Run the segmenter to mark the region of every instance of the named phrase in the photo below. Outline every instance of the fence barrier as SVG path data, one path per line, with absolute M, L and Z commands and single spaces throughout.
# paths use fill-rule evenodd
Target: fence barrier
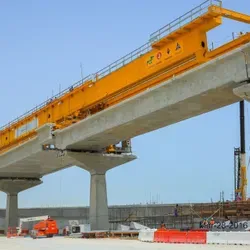
M 147 230 L 140 230 L 139 234 L 138 239 L 143 242 L 154 242 L 154 234 L 156 230 L 157 229 L 149 229 Z
M 219 244 L 232 245 L 230 244 L 237 245 L 250 245 L 250 231 L 244 232 L 210 232 L 198 230 L 198 231 L 193 230 L 187 231 L 173 230 L 161 229 L 156 230 L 141 230 L 139 234 L 139 241 L 149 242 L 166 243 L 189 244 Z
M 210 244 L 224 244 L 231 245 L 229 244 L 240 245 L 250 245 L 250 232 L 208 232 L 207 235 L 207 243 Z
M 156 231 L 154 235 L 154 242 L 171 243 L 179 243 L 184 244 L 182 243 L 189 244 L 206 244 L 206 238 L 207 240 L 206 233 L 207 232 L 195 231 L 189 231 L 185 232 L 176 230 L 158 230 L 160 231 Z

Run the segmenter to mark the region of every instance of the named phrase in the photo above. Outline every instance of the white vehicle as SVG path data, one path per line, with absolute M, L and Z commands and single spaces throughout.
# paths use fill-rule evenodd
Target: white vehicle
M 91 230 L 90 224 L 82 224 L 78 225 L 75 225 L 71 226 L 70 235 L 72 237 L 81 237 L 83 233 L 90 232 Z

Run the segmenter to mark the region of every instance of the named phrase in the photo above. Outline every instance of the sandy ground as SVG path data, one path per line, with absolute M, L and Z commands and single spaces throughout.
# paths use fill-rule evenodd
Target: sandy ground
M 150 250 L 159 250 L 163 249 L 172 250 L 176 250 L 180 249 L 187 250 L 197 250 L 229 249 L 227 250 L 233 249 L 250 250 L 250 246 L 237 246 L 215 245 L 178 245 L 174 244 L 152 243 L 143 243 L 138 241 L 130 240 L 123 240 L 101 239 L 97 240 L 93 239 L 88 240 L 86 239 L 69 239 L 61 237 L 58 237 L 50 239 L 38 239 L 34 240 L 30 238 L 18 238 L 8 239 L 4 237 L 0 237 L 0 250 L 64 250 L 83 250 L 81 249 L 90 250 L 131 250 L 135 249 Z

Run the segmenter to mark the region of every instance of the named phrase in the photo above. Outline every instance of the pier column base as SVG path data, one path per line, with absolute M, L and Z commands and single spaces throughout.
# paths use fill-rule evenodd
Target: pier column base
M 0 190 L 6 193 L 7 195 L 7 204 L 6 208 L 5 225 L 5 234 L 7 234 L 7 231 L 9 227 L 18 227 L 19 222 L 18 213 L 18 193 L 38 185 L 42 183 L 43 182 L 39 179 L 33 178 L 1 178 L 0 176 Z
M 103 174 L 91 174 L 90 201 L 89 219 L 90 221 L 91 226 L 91 230 L 109 230 L 109 214 L 108 209 L 107 194 L 106 181 L 106 177 L 105 173 Z

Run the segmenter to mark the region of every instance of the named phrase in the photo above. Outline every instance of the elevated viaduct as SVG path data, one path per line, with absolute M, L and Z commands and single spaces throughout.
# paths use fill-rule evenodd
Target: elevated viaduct
M 7 199 L 6 226 L 16 226 L 18 219 L 18 193 L 29 188 L 42 183 L 41 178 L 46 175 L 70 166 L 78 166 L 88 171 L 91 176 L 91 187 L 89 220 L 93 229 L 109 229 L 108 208 L 105 174 L 108 170 L 136 159 L 131 150 L 130 139 L 137 136 L 234 103 L 246 97 L 241 95 L 247 92 L 238 88 L 248 88 L 250 70 L 249 66 L 250 50 L 250 33 L 243 34 L 236 39 L 213 50 L 209 50 L 206 32 L 222 23 L 222 17 L 228 17 L 238 21 L 250 23 L 250 17 L 236 12 L 223 9 L 219 0 L 210 1 L 205 2 L 185 15 L 152 35 L 149 43 L 99 72 L 72 86 L 52 99 L 5 126 L 0 130 L 0 189 L 8 194 Z M 123 142 L 121 149 L 116 146 L 119 142 Z

